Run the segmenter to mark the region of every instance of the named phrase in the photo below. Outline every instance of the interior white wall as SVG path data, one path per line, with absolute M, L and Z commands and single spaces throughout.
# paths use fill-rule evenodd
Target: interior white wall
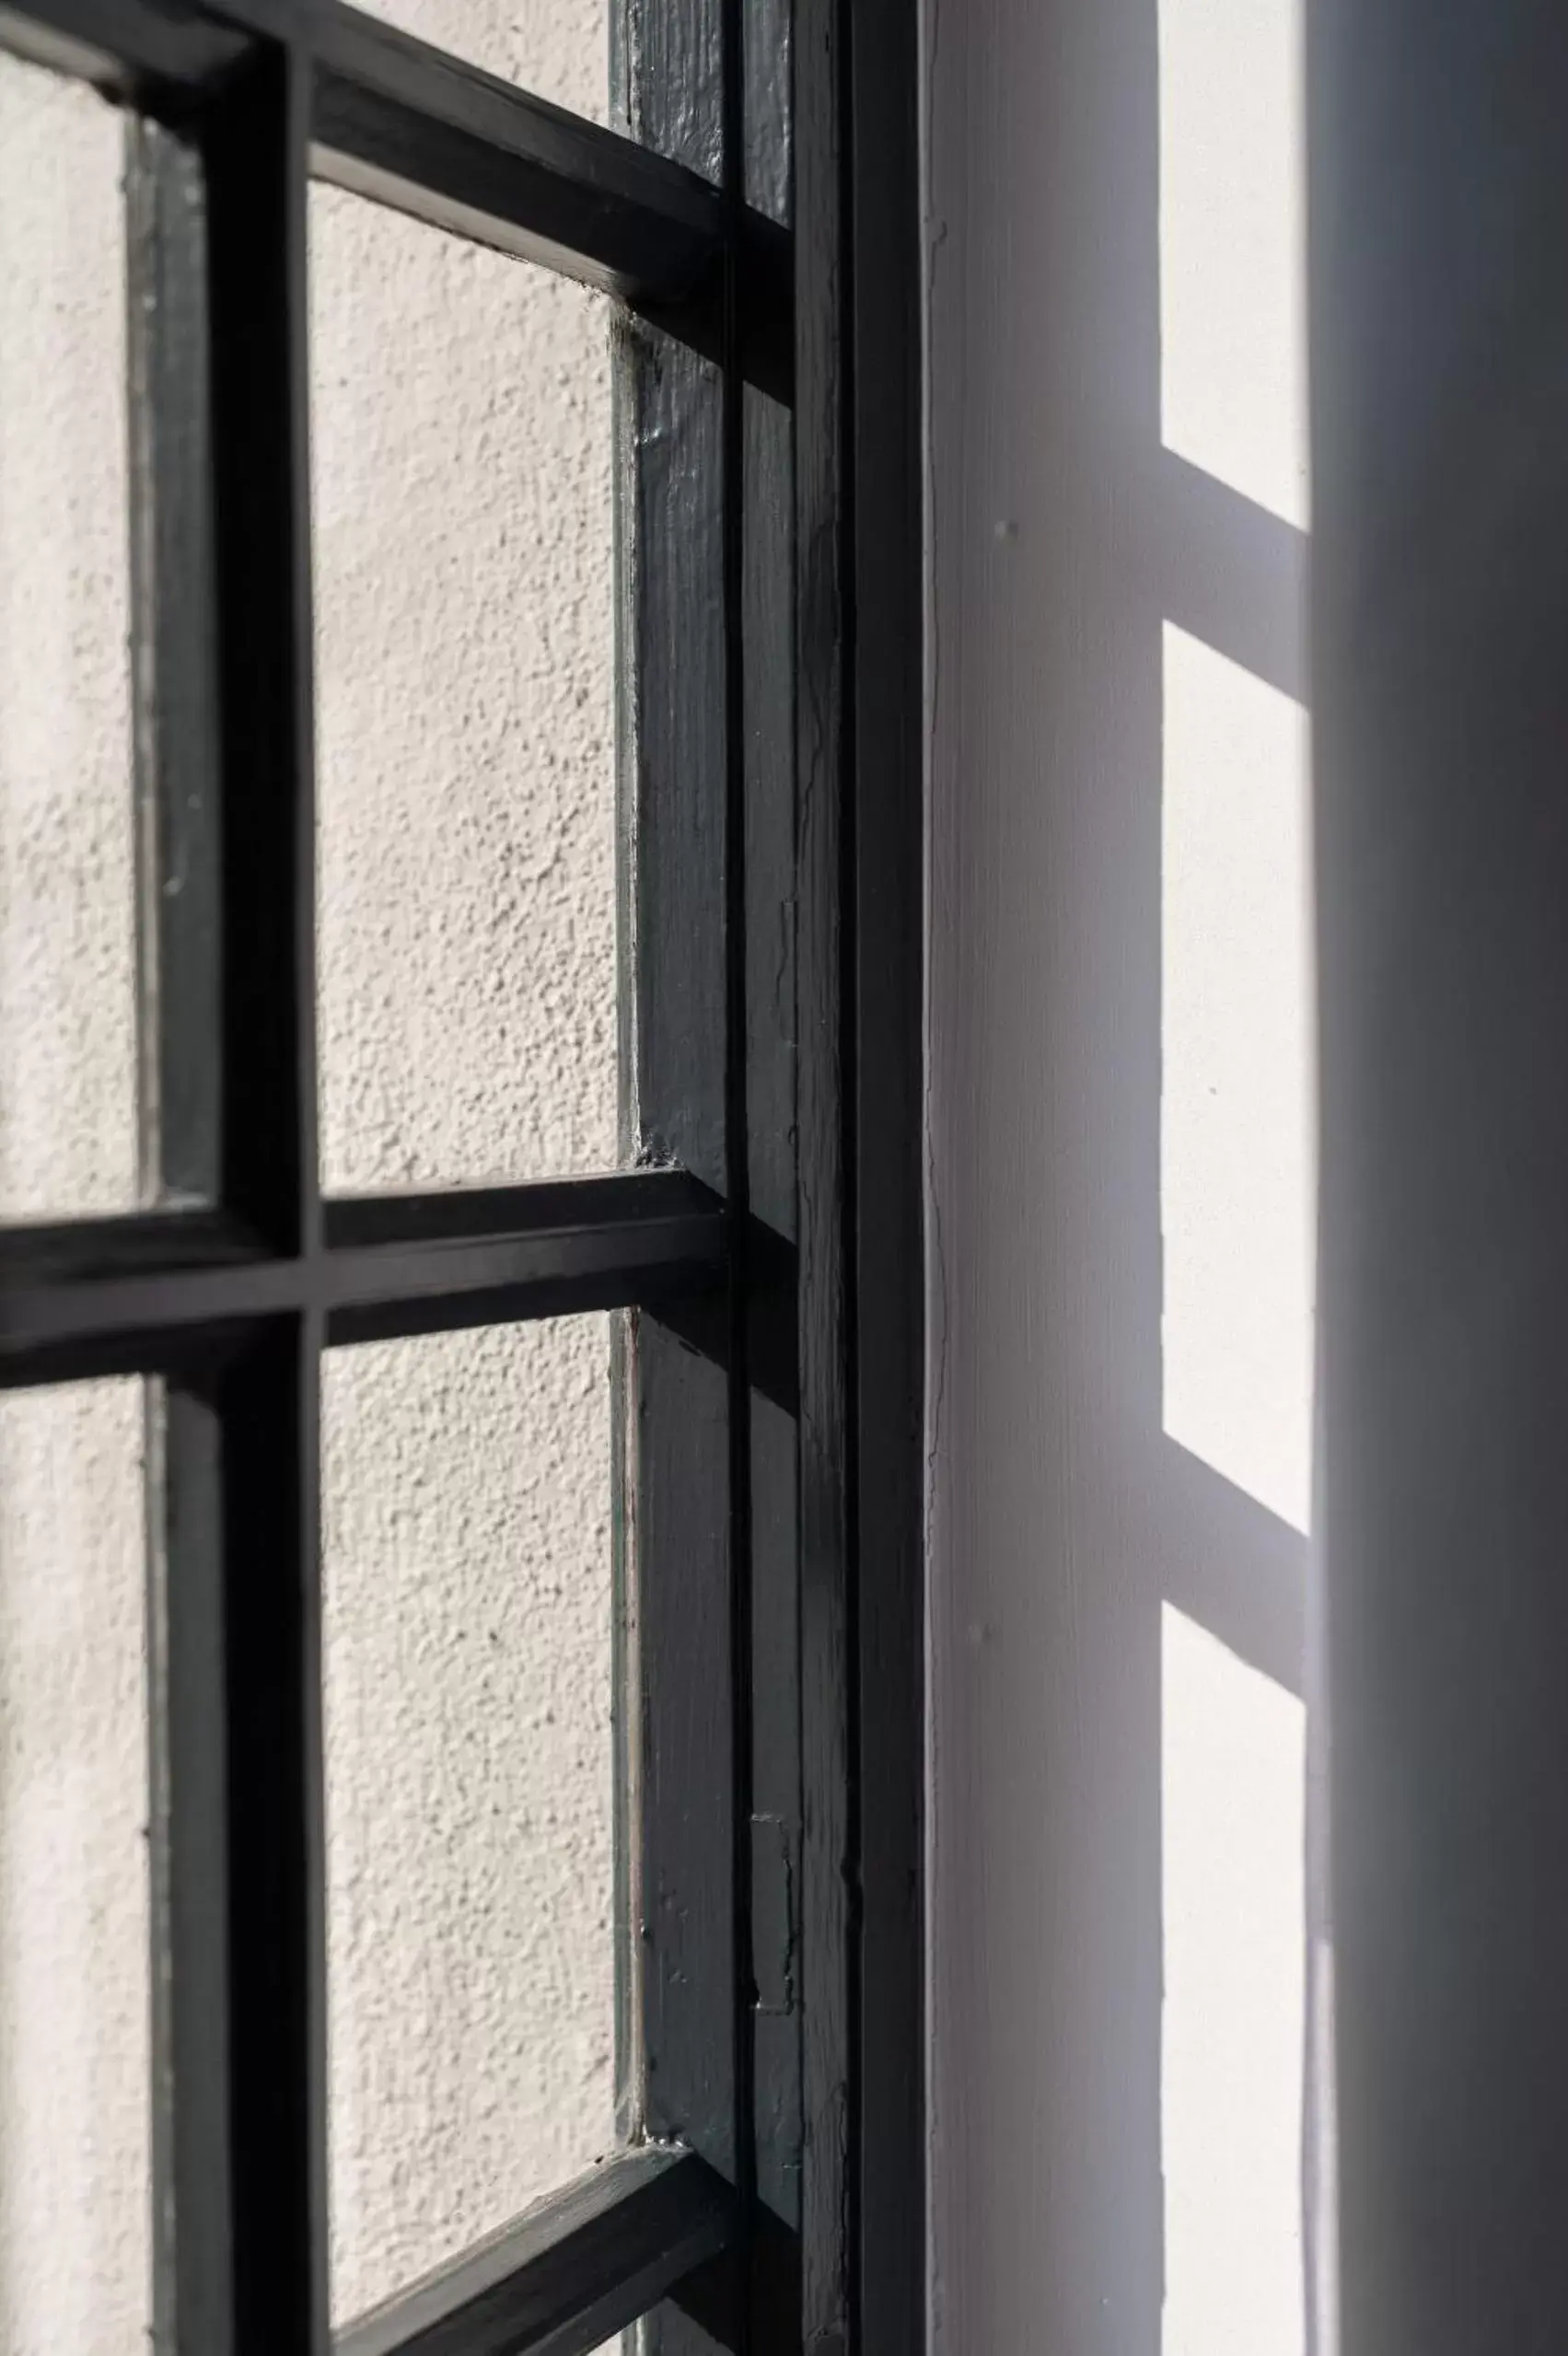
M 609 358 L 603 306 L 562 284 L 329 194 L 312 200 L 324 1173 L 355 1186 L 527 1177 L 609 1165 L 616 1149 Z M 323 1442 L 335 2310 L 348 2314 L 505 2217 L 611 2143 L 609 1343 L 604 1317 L 347 1352 L 328 1367 Z M 53 1215 L 129 1204 L 135 1179 L 121 123 L 103 105 L 0 60 L 0 1215 Z M 145 1792 L 139 1389 L 122 1384 L 0 1406 L 0 2344 L 7 2356 L 123 2356 L 148 2323 Z M 567 106 L 605 118 L 609 29 L 601 0 L 401 0 L 384 13 Z
M 1062 2348 L 1077 2356 L 1293 2356 L 1314 2342 L 1300 2223 L 1307 1938 L 1303 1676 L 1310 1452 L 1312 1159 L 1303 636 L 1307 515 L 1297 11 L 1280 0 L 926 0 L 930 631 L 930 1104 L 932 2315 L 937 2356 Z

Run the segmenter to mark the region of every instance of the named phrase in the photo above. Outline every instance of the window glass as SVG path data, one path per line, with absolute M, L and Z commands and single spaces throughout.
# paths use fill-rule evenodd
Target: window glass
M 471 246 L 343 192 L 317 187 L 311 196 L 322 1167 L 331 1190 L 528 1178 L 610 1167 L 617 1149 L 616 928 L 610 397 L 608 308 L 603 298 L 547 272 Z
M 607 118 L 609 81 L 609 17 L 602 0 L 367 0 L 368 11 L 404 30 L 575 113 L 601 122 Z
M 324 1622 L 333 2315 L 340 2319 L 377 2303 L 494 2230 L 601 2156 L 614 2141 L 610 1340 L 607 1317 L 598 1315 L 353 1348 L 328 1355 L 323 1387 Z
M 0 1395 L 0 2346 L 11 2356 L 69 2349 L 75 2356 L 121 2356 L 145 2344 L 150 2325 L 149 2033 L 146 1686 L 144 1635 L 141 1385 L 131 1380 Z
M 90 91 L 0 54 L 0 1217 L 63 1216 L 130 1208 L 137 1190 L 128 553 L 124 227 L 122 119 Z

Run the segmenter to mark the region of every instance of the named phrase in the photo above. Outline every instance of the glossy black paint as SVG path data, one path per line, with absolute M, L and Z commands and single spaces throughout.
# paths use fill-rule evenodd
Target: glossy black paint
M 652 2144 L 621 2153 L 537 2205 L 526 2217 L 384 2306 L 352 2323 L 337 2337 L 338 2356 L 510 2356 L 526 2349 L 535 2356 L 588 2356 L 665 2291 L 725 2247 L 736 2232 L 735 2194 L 715 2173 L 692 2154 Z

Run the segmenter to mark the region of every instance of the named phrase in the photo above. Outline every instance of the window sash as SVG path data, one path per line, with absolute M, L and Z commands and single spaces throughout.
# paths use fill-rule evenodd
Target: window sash
M 622 2043 L 648 2072 L 644 2142 L 339 2339 L 350 2350 L 584 2350 L 650 2307 L 648 2347 L 784 2346 L 858 2329 L 853 2224 L 862 2162 L 854 2129 L 855 1937 L 854 1466 L 847 1012 L 860 959 L 919 940 L 914 893 L 851 924 L 854 744 L 842 192 L 845 9 L 830 0 L 709 1 L 706 47 L 663 41 L 651 0 L 611 12 L 631 139 L 581 121 L 331 0 L 0 0 L 0 43 L 98 87 L 129 109 L 132 284 L 152 292 L 132 347 L 145 1181 L 156 1207 L 123 1218 L 0 1230 L 0 1387 L 140 1371 L 148 1382 L 157 2329 L 160 2346 L 235 2356 L 328 2343 L 318 1483 L 319 1352 L 329 1345 L 615 1305 L 635 1312 L 621 1344 L 622 1473 L 638 1526 L 640 1755 L 622 1758 L 623 1936 L 641 1959 L 623 1999 Z M 637 800 L 637 857 L 622 877 L 638 951 L 622 1014 L 638 1096 L 628 1143 L 662 1165 L 535 1187 L 324 1200 L 316 1161 L 314 816 L 304 205 L 310 173 L 610 291 L 627 308 L 619 369 L 624 597 L 632 600 L 621 789 Z M 776 61 L 792 41 L 801 133 L 796 233 L 773 216 L 789 175 Z M 918 981 L 883 1008 L 884 1038 L 918 1050 Z M 917 2052 L 918 1965 L 887 2032 Z M 908 1336 L 883 1355 L 907 1417 L 914 1369 Z M 884 808 L 904 863 L 919 825 Z M 171 911 L 157 883 L 177 864 L 189 886 Z

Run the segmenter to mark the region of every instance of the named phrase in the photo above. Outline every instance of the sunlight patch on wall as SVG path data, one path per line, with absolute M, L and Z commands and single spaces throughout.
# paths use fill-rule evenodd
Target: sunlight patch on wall
M 1160 122 L 1161 432 L 1165 446 L 1283 518 L 1304 528 L 1308 520 L 1305 286 L 1305 181 L 1301 0 L 1159 0 Z
M 1162 1607 L 1162 1870 L 1164 1996 L 1161 2082 L 1165 2263 L 1162 2356 L 1300 2356 L 1305 2345 L 1301 2219 L 1301 2164 L 1305 1923 L 1304 1886 L 1305 1729 L 1303 1704 L 1167 1604 Z
M 1163 1238 L 1163 1427 L 1168 1435 L 1296 1528 L 1307 1527 L 1310 1491 L 1315 1182 L 1309 910 L 1308 732 L 1305 713 L 1290 699 L 1167 622 L 1163 645 L 1161 1221 Z

